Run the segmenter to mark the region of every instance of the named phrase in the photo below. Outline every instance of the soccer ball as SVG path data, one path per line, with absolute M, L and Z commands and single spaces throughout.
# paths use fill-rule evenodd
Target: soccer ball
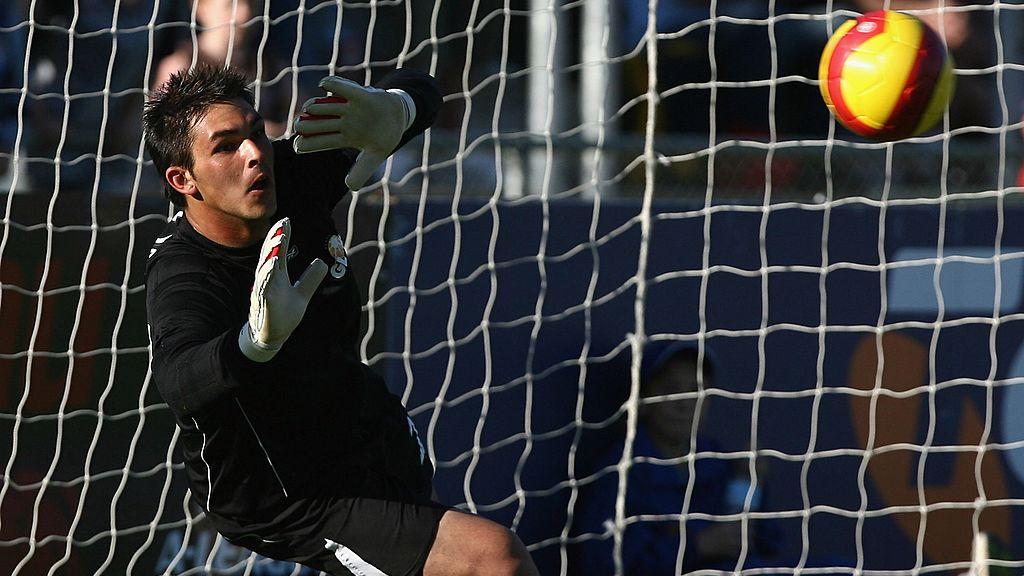
M 894 140 L 918 135 L 932 127 L 943 115 L 954 88 L 953 63 L 941 39 L 936 32 L 916 17 L 899 12 L 883 10 L 868 13 L 856 19 L 844 22 L 834 33 L 824 49 L 819 66 L 820 90 L 827 106 L 838 121 L 856 134 L 878 140 Z

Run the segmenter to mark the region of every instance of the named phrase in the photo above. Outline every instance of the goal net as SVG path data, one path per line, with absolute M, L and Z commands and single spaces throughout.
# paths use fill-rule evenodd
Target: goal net
M 143 268 L 153 241 L 172 213 L 142 145 L 140 117 L 145 96 L 173 71 L 201 61 L 235 65 L 253 79 L 258 108 L 275 135 L 286 136 L 296 110 L 328 73 L 371 83 L 395 67 L 416 67 L 438 77 L 445 102 L 434 128 L 389 159 L 378 183 L 354 195 L 334 211 L 365 296 L 362 356 L 406 403 L 435 466 L 440 501 L 493 519 L 517 531 L 543 574 L 911 574 L 1017 574 L 1024 565 L 1024 379 L 1024 209 L 1019 178 L 1024 90 L 1024 5 L 996 0 L 716 1 L 392 0 L 18 0 L 0 3 L 0 327 L 0 574 L 308 574 L 311 570 L 251 554 L 217 535 L 188 491 L 174 420 L 150 379 Z M 957 92 L 939 128 L 916 138 L 889 144 L 861 140 L 832 122 L 817 90 L 817 60 L 830 33 L 849 17 L 880 8 L 907 10 L 937 28 L 956 61 Z

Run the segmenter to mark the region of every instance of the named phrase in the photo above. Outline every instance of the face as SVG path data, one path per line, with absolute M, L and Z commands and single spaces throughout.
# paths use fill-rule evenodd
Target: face
M 239 98 L 231 102 L 214 104 L 192 129 L 193 139 L 192 151 L 194 160 L 192 171 L 176 167 L 168 168 L 168 181 L 188 197 L 188 210 L 197 216 L 218 226 L 258 229 L 267 223 L 276 210 L 276 193 L 273 170 L 273 150 L 271 142 L 264 130 L 263 120 L 251 105 Z M 172 175 L 175 168 L 181 172 Z
M 675 444 L 682 448 L 688 448 L 697 404 L 696 398 L 692 397 L 654 400 L 655 397 L 694 392 L 698 391 L 697 374 L 697 363 L 695 358 L 683 355 L 676 355 L 666 361 L 644 386 L 643 397 L 653 399 L 639 407 L 639 415 L 649 432 L 655 437 L 667 443 Z
M 226 52 L 229 43 L 233 40 L 233 45 L 236 50 L 243 45 L 250 28 L 248 24 L 253 16 L 249 0 L 201 0 L 196 6 L 196 20 L 203 28 L 202 34 L 204 42 L 209 42 L 217 47 L 219 52 Z M 234 27 L 230 26 L 234 19 Z
M 245 32 L 246 28 L 241 25 L 246 24 L 251 18 L 252 12 L 249 0 L 201 0 L 196 6 L 196 17 L 200 24 L 207 28 L 213 28 L 227 26 L 233 18 L 236 23 L 236 34 Z

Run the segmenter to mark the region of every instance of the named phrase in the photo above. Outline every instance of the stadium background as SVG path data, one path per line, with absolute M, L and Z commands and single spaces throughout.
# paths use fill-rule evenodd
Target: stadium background
M 777 79 L 812 78 L 830 21 L 865 5 L 815 2 L 715 2 L 659 2 L 658 31 L 669 35 L 710 18 L 714 23 L 658 42 L 660 90 L 708 79 L 710 39 L 721 87 L 710 116 L 711 88 L 698 86 L 662 97 L 654 130 L 646 126 L 644 49 L 634 50 L 646 24 L 646 3 L 611 3 L 617 17 L 609 78 L 601 169 L 592 169 L 596 140 L 574 108 L 582 90 L 583 4 L 471 3 L 344 3 L 340 36 L 335 2 L 238 2 L 253 11 L 234 58 L 260 53 L 265 113 L 282 123 L 332 63 L 350 78 L 380 77 L 404 53 L 403 65 L 435 69 L 447 98 L 436 129 L 394 159 L 385 182 L 335 213 L 370 301 L 366 355 L 407 403 L 439 462 L 438 489 L 444 502 L 467 505 L 516 528 L 544 573 L 559 573 L 571 486 L 566 480 L 588 478 L 587 462 L 622 428 L 622 418 L 574 433 L 581 356 L 585 358 L 583 421 L 601 423 L 621 409 L 628 393 L 641 243 L 646 244 L 643 333 L 652 340 L 702 341 L 715 355 L 717 375 L 703 426 L 729 459 L 745 462 L 756 449 L 762 498 L 756 514 L 775 518 L 781 529 L 778 566 L 795 566 L 803 552 L 836 567 L 910 571 L 917 563 L 956 573 L 969 558 L 974 516 L 993 540 L 992 557 L 1020 566 L 1024 472 L 1022 285 L 1024 242 L 1018 179 L 1023 14 L 1014 3 L 969 3 L 947 26 L 965 26 L 954 53 L 961 75 L 944 137 L 891 147 L 865 145 L 832 128 L 812 82 Z M 244 573 L 249 556 L 214 537 L 186 496 L 179 454 L 168 448 L 174 422 L 148 380 L 143 277 L 145 257 L 169 210 L 139 149 L 138 115 L 146 86 L 194 44 L 189 3 L 87 0 L 31 3 L 6 3 L 0 16 L 0 159 L 6 163 L 4 235 L 0 245 L 0 450 L 5 466 L 0 508 L 0 572 L 203 573 L 206 567 Z M 548 135 L 531 121 L 530 33 L 538 13 L 558 21 Z M 868 440 L 868 391 L 875 387 L 878 348 L 886 355 L 882 387 L 897 393 L 880 399 L 862 488 L 857 476 Z M 248 568 L 252 574 L 292 574 L 292 567 L 264 562 Z M 653 134 L 659 161 L 645 175 L 644 148 Z M 919 535 L 921 498 L 929 505 L 927 530 Z M 575 440 L 578 464 L 570 476 L 567 456 Z M 582 307 L 595 268 L 594 302 Z M 490 352 L 486 358 L 480 328 L 486 324 Z M 979 477 L 988 501 L 977 506 Z

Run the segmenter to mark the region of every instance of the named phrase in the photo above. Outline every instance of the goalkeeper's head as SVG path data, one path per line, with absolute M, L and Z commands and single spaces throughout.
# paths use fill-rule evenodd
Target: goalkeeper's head
M 264 227 L 276 209 L 273 168 L 273 147 L 264 130 L 263 120 L 254 107 L 254 97 L 245 76 L 229 68 L 201 65 L 178 72 L 154 92 L 146 105 L 143 119 L 146 132 L 146 147 L 163 182 L 166 197 L 174 204 L 207 221 L 243 227 L 256 223 L 255 228 Z

